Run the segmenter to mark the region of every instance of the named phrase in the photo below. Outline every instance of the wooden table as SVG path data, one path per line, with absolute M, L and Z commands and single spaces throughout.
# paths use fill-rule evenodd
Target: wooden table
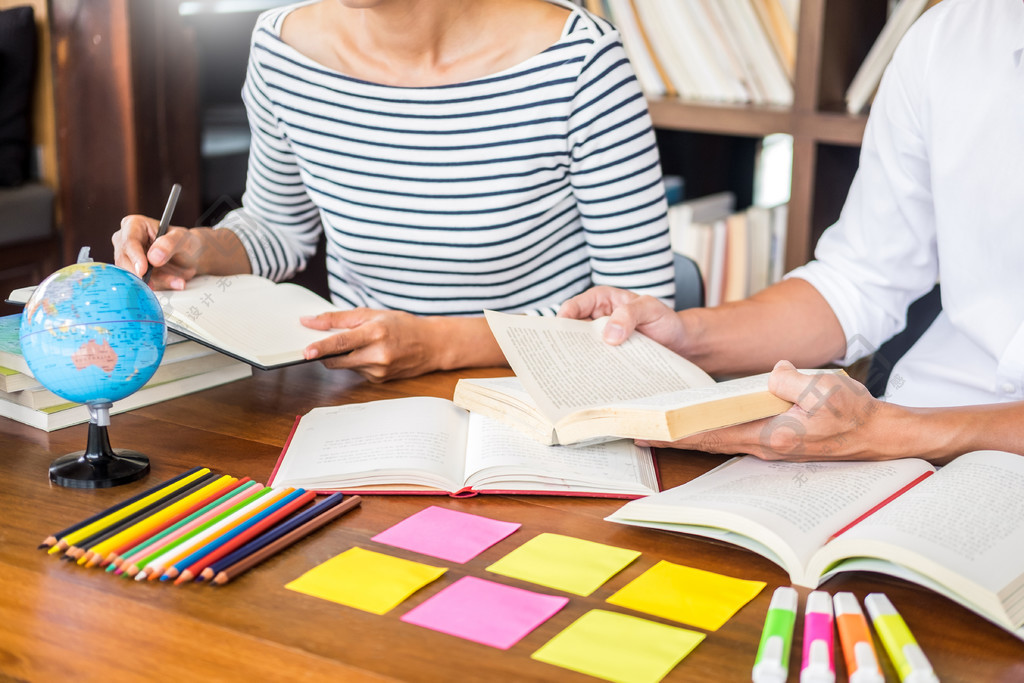
M 587 610 L 600 607 L 617 610 L 603 601 L 660 559 L 768 583 L 767 588 L 672 671 L 666 681 L 748 681 L 764 616 L 774 588 L 789 581 L 773 563 L 746 551 L 693 538 L 605 522 L 602 518 L 622 504 L 616 500 L 522 496 L 483 496 L 467 499 L 405 496 L 367 497 L 359 508 L 224 587 L 128 581 L 62 561 L 36 548 L 44 537 L 197 464 L 218 472 L 267 480 L 295 417 L 317 406 L 416 395 L 451 396 L 458 374 L 448 373 L 379 385 L 367 384 L 354 375 L 310 364 L 257 374 L 253 378 L 113 417 L 110 433 L 113 446 L 144 451 L 152 460 L 152 473 L 142 481 L 112 489 L 74 490 L 49 485 L 46 468 L 55 457 L 85 447 L 84 424 L 47 434 L 0 417 L 0 677 L 42 682 L 67 677 L 112 680 L 287 680 L 328 676 L 336 680 L 597 680 L 530 659 L 530 654 Z M 463 575 L 488 576 L 485 566 L 545 530 L 641 551 L 643 556 L 586 599 L 574 595 L 564 609 L 509 650 L 502 651 L 401 622 L 399 616 Z M 355 545 L 429 563 L 432 559 L 374 543 L 370 537 L 428 505 L 438 505 L 523 524 L 518 532 L 463 566 L 447 563 L 448 573 L 384 616 L 378 616 L 285 590 L 284 583 Z M 943 681 L 1024 681 L 1024 643 L 948 600 L 904 582 L 862 573 L 835 578 L 824 587 L 831 591 L 851 590 L 860 598 L 872 591 L 884 591 L 902 612 Z M 719 456 L 670 451 L 659 455 L 664 487 L 678 485 L 722 462 Z M 796 633 L 789 680 L 798 680 L 800 633 Z M 483 370 L 462 374 L 483 377 L 508 372 Z M 887 681 L 899 680 L 884 656 Z M 500 581 L 531 588 L 538 587 L 501 577 Z M 840 681 L 846 678 L 837 648 Z

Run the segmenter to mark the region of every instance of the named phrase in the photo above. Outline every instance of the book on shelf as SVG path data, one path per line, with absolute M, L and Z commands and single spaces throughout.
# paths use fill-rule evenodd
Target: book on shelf
M 751 3 L 768 39 L 773 47 L 788 78 L 792 83 L 795 73 L 796 35 L 796 24 L 790 21 L 782 0 L 751 0 Z
M 683 485 L 624 505 L 606 519 L 620 523 L 684 533 L 733 544 L 764 556 L 787 571 L 793 584 L 813 588 L 846 571 L 868 571 L 900 578 L 939 592 L 1024 640 L 1024 509 L 1019 492 L 1024 489 L 1024 456 L 994 451 L 966 453 L 939 469 L 920 459 L 867 462 L 768 462 L 749 456 L 735 458 Z
M 845 93 L 847 111 L 852 114 L 862 113 L 867 107 L 877 89 L 883 74 L 901 39 L 910 27 L 927 8 L 937 3 L 933 0 L 901 0 L 896 4 L 854 76 Z
M 114 402 L 110 411 L 112 415 L 160 402 L 251 376 L 252 370 L 248 364 L 235 361 L 229 365 L 210 371 L 158 384 L 149 383 L 130 396 Z M 0 417 L 6 417 L 45 431 L 51 431 L 86 422 L 90 419 L 88 408 L 85 404 L 67 403 L 47 408 L 34 409 L 17 402 L 0 398 Z
M 465 411 L 448 400 L 431 397 L 413 397 L 316 408 L 297 419 L 269 482 L 275 486 L 296 486 L 313 490 L 367 493 L 438 494 L 465 496 L 481 493 L 519 493 L 634 498 L 659 491 L 657 472 L 651 451 L 624 439 L 581 447 L 547 446 L 534 442 L 516 430 L 490 418 Z
M 787 205 L 753 206 L 738 212 L 733 210 L 735 197 L 730 193 L 724 192 L 684 201 L 668 208 L 668 218 L 672 249 L 685 255 L 696 263 L 704 280 L 707 306 L 715 306 L 727 301 L 742 299 L 781 279 L 784 270 Z
M 768 391 L 768 374 L 717 382 L 697 366 L 637 331 L 619 347 L 606 344 L 601 336 L 606 319 L 587 321 L 548 317 L 513 315 L 486 311 L 487 322 L 517 377 L 459 379 L 453 398 L 456 405 L 510 424 L 542 444 L 592 443 L 603 439 L 620 438 L 673 441 L 696 433 L 776 415 L 787 410 L 792 405 Z
M 183 336 L 264 370 L 305 362 L 304 350 L 309 344 L 335 334 L 334 330 L 321 331 L 304 327 L 299 321 L 300 316 L 312 316 L 339 309 L 335 305 L 308 289 L 293 283 L 276 283 L 266 278 L 250 274 L 220 276 L 200 275 L 188 281 L 184 290 L 161 290 L 157 293 L 168 328 Z M 25 304 L 34 289 L 30 287 L 12 291 L 8 301 Z
M 614 17 L 613 23 L 619 32 L 624 48 L 644 94 L 651 96 L 661 96 L 667 93 L 666 85 L 662 77 L 661 67 L 656 64 L 638 20 L 631 0 L 608 0 L 609 13 Z

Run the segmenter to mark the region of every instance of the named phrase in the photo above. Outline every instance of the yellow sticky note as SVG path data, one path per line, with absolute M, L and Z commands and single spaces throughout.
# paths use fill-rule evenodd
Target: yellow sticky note
M 595 609 L 585 614 L 531 655 L 533 659 L 619 683 L 656 683 L 666 675 L 705 638 L 704 634 L 623 614 Z
M 677 621 L 713 631 L 718 629 L 765 587 L 765 582 L 738 579 L 665 561 L 661 561 L 608 598 L 609 603 Z
M 640 556 L 639 552 L 557 534 L 545 533 L 537 536 L 488 567 L 488 571 L 587 597 L 610 578 Z
M 355 547 L 317 566 L 286 585 L 285 588 L 380 615 L 385 614 L 415 592 L 444 574 L 447 569 L 432 566 Z

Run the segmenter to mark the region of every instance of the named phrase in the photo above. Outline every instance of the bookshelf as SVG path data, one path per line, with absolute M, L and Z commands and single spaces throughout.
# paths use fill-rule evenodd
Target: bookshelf
M 775 132 L 793 136 L 793 158 L 786 255 L 787 270 L 804 263 L 812 256 L 814 245 L 824 229 L 837 219 L 858 164 L 859 149 L 867 117 L 845 113 L 844 92 L 886 20 L 888 0 L 800 0 L 793 105 L 788 107 L 743 104 L 729 105 L 692 103 L 675 98 L 648 98 L 653 123 L 660 132 L 682 132 L 721 141 L 727 155 L 735 147 L 730 138 L 758 139 Z M 733 163 L 753 163 L 751 154 L 730 157 Z M 740 187 L 739 198 L 750 192 Z M 687 176 L 688 196 L 692 184 Z

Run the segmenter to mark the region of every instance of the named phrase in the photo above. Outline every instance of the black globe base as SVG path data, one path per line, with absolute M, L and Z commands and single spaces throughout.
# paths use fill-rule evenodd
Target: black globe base
M 89 424 L 87 448 L 83 451 L 78 451 L 62 456 L 51 463 L 49 470 L 50 480 L 58 486 L 73 488 L 107 488 L 133 482 L 145 476 L 150 470 L 149 458 L 141 453 L 125 449 L 112 449 L 109 442 L 106 425 L 101 425 L 92 420 Z

